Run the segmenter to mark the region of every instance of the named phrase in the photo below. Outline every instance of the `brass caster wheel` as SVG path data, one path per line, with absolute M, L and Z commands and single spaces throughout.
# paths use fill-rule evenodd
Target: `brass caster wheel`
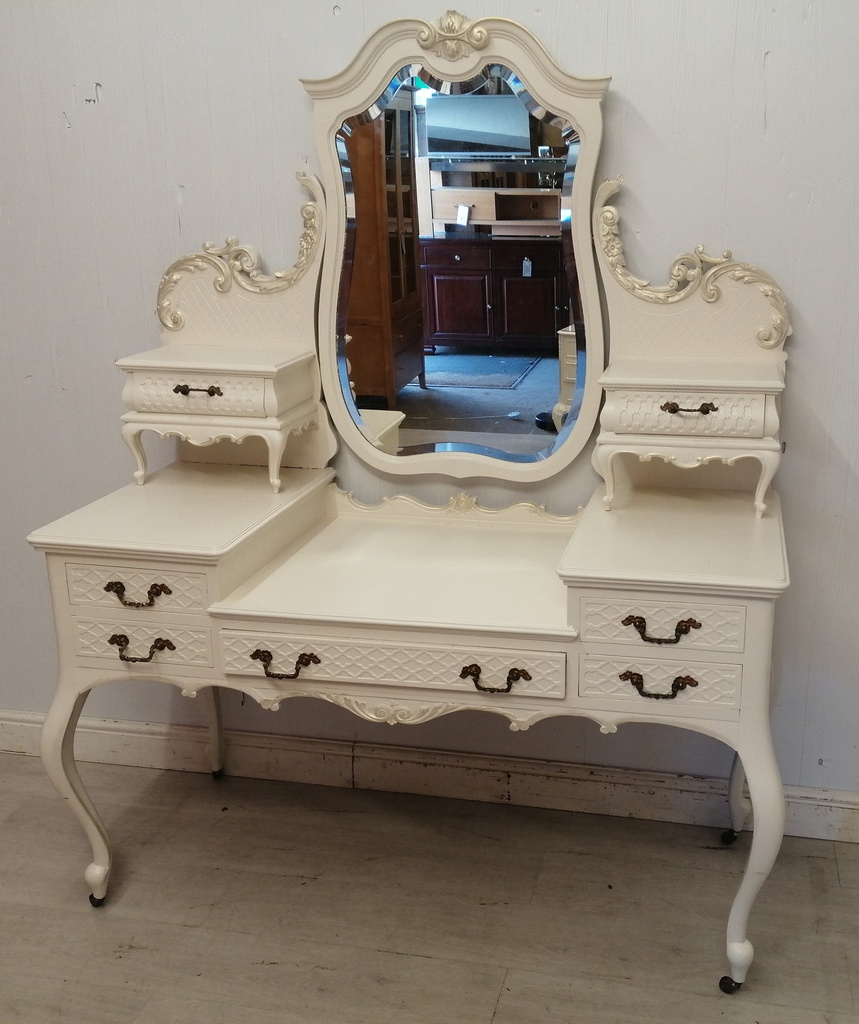
M 722 992 L 728 994 L 734 994 L 741 986 L 742 982 L 737 982 L 729 976 L 723 976 L 719 982 L 719 987 Z
M 728 829 L 721 834 L 721 841 L 723 845 L 728 846 L 732 845 L 738 839 L 739 833 L 732 829 Z
M 96 897 L 92 894 L 89 894 L 89 900 L 90 904 L 94 907 L 99 907 L 103 905 L 105 901 L 106 897 L 102 897 L 100 898 Z

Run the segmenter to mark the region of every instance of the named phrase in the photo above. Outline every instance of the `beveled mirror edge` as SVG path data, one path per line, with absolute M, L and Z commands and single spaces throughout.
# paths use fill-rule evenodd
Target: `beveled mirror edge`
M 326 79 L 301 81 L 314 103 L 314 131 L 328 211 L 318 313 L 319 359 L 325 396 L 331 418 L 344 443 L 367 465 L 390 476 L 436 475 L 458 479 L 477 478 L 524 483 L 546 480 L 561 472 L 581 453 L 595 429 L 601 398 L 599 379 L 605 364 L 601 300 L 591 233 L 596 166 L 602 139 L 602 99 L 607 90 L 610 78 L 579 79 L 562 70 L 531 31 L 511 19 L 490 17 L 472 21 L 450 10 L 434 25 L 419 19 L 402 19 L 388 23 L 371 35 L 345 70 Z M 426 453 L 403 457 L 382 452 L 369 442 L 351 416 L 341 392 L 336 339 L 341 260 L 346 234 L 345 196 L 333 138 L 344 119 L 369 107 L 400 68 L 418 62 L 442 80 L 463 81 L 473 78 L 486 63 L 501 63 L 513 68 L 541 104 L 568 120 L 579 133 L 582 145 L 571 200 L 573 210 L 571 226 L 587 339 L 584 387 L 580 411 L 570 434 L 541 458 L 531 462 L 515 462 L 464 451 Z

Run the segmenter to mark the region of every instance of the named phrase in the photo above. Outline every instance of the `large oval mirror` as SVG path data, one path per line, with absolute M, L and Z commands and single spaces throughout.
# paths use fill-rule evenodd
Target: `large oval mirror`
M 507 19 L 468 20 L 450 11 L 436 27 L 420 21 L 397 21 L 375 33 L 341 76 L 304 84 L 316 101 L 317 132 L 329 213 L 319 319 L 320 357 L 326 400 L 340 435 L 363 460 L 389 473 L 425 473 L 533 481 L 551 476 L 578 455 L 593 430 L 599 402 L 598 378 L 603 364 L 602 327 L 591 242 L 591 196 L 601 133 L 600 101 L 607 80 L 579 80 L 563 73 L 529 32 Z

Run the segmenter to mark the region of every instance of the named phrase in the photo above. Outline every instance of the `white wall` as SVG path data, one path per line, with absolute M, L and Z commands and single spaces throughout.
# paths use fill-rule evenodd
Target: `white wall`
M 161 271 L 177 257 L 230 234 L 259 247 L 272 270 L 293 263 L 299 230 L 296 170 L 317 168 L 311 142 L 311 105 L 298 81 L 340 71 L 365 35 L 393 16 L 439 17 L 444 8 L 413 0 L 338 0 L 320 4 L 285 0 L 113 0 L 14 0 L 0 5 L 0 388 L 2 392 L 2 616 L 0 620 L 0 711 L 44 711 L 51 698 L 56 661 L 42 560 L 23 541 L 28 531 L 131 480 L 132 461 L 119 436 L 121 378 L 112 360 L 156 344 L 155 293 Z M 624 173 L 627 257 L 635 273 L 663 281 L 670 258 L 698 243 L 763 267 L 780 282 L 789 299 L 794 324 L 783 423 L 787 452 L 778 479 L 787 521 L 793 585 L 777 610 L 776 665 L 781 687 L 774 728 L 785 781 L 791 785 L 859 791 L 857 670 L 859 590 L 857 341 L 855 283 L 859 213 L 854 179 L 859 160 L 858 6 L 834 0 L 542 0 L 530 3 L 472 0 L 464 14 L 514 16 L 541 37 L 560 64 L 578 75 L 613 75 L 600 177 Z M 229 697 L 228 726 L 715 774 L 727 770 L 727 757 L 718 745 L 694 734 L 629 727 L 608 738 L 587 722 L 553 721 L 513 736 L 493 716 L 466 715 L 393 732 L 324 705 L 294 702 L 275 715 Z M 200 710 L 170 688 L 131 683 L 93 695 L 87 714 L 128 720 L 194 723 Z M 593 477 L 584 465 L 563 487 L 570 507 L 584 500 Z M 384 486 L 351 465 L 349 483 L 370 495 Z

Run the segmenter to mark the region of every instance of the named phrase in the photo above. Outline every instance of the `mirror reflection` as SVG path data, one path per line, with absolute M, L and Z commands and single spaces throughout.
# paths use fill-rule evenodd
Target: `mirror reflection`
M 365 436 L 382 450 L 405 455 L 432 451 L 471 450 L 521 462 L 542 458 L 572 430 L 584 381 L 584 334 L 570 227 L 570 198 L 580 142 L 570 123 L 539 106 L 512 70 L 495 64 L 467 83 L 438 81 L 421 66 L 403 67 L 371 108 L 346 120 L 337 136 L 338 155 L 346 193 L 347 231 L 338 310 L 338 362 L 344 397 Z

